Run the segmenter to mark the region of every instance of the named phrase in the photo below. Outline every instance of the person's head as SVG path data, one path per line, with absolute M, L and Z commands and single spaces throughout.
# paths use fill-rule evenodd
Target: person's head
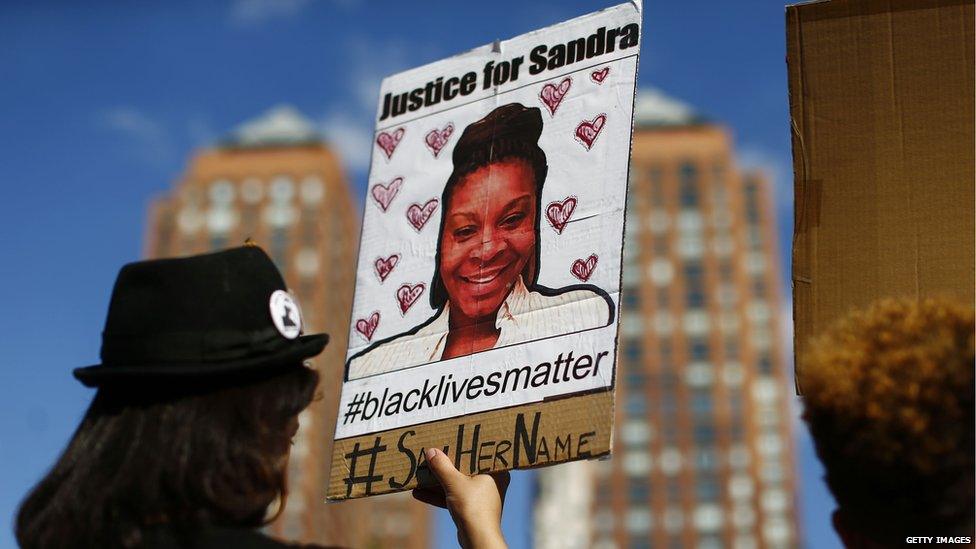
M 82 421 L 60 458 L 24 501 L 17 518 L 16 533 L 22 547 L 134 547 L 143 544 L 147 530 L 161 526 L 186 537 L 205 524 L 239 527 L 260 526 L 270 503 L 286 495 L 285 474 L 291 439 L 298 428 L 297 415 L 312 402 L 319 375 L 302 362 L 322 351 L 328 339 L 325 334 L 302 335 L 300 309 L 271 260 L 259 247 L 245 247 L 194 257 L 137 262 L 123 267 L 116 281 L 103 334 L 101 364 L 73 370 L 80 382 L 99 389 Z
M 542 131 L 541 110 L 512 103 L 498 107 L 484 118 L 468 126 L 456 144 L 453 154 L 454 169 L 445 186 L 441 199 L 442 209 L 436 266 L 432 284 L 431 304 L 436 310 L 449 301 L 453 310 L 470 319 L 492 318 L 520 277 L 526 285 L 534 284 L 538 274 L 540 205 L 542 191 L 548 168 L 544 151 L 537 144 Z
M 927 299 L 922 301 L 887 299 L 839 321 L 811 343 L 798 372 L 804 400 L 804 415 L 825 470 L 825 479 L 838 504 L 833 523 L 848 547 L 894 546 L 904 544 L 906 536 L 951 535 L 972 535 L 974 504 L 974 309 L 944 300 Z

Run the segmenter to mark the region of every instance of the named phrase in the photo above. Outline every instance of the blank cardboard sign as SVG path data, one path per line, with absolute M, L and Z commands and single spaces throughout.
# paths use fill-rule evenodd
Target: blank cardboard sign
M 972 0 L 908 0 L 900 2 L 881 0 L 835 0 L 790 6 L 787 10 L 788 62 L 795 184 L 795 227 L 793 257 L 795 350 L 801 357 L 810 339 L 852 308 L 861 308 L 881 297 L 949 296 L 972 304 L 974 297 L 974 13 Z
M 436 445 L 468 473 L 535 467 L 607 455 L 610 449 L 624 219 L 641 20 L 639 4 L 624 4 L 386 78 L 380 92 L 345 373 L 336 427 L 328 499 L 346 499 L 409 489 L 429 481 L 422 450 Z

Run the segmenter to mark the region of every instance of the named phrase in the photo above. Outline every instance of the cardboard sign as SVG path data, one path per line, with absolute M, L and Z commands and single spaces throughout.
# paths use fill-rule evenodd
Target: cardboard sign
M 363 226 L 348 353 L 337 422 L 328 499 L 343 499 L 409 489 L 431 480 L 422 455 L 426 446 L 441 447 L 465 473 L 535 467 L 609 454 L 610 447 L 624 219 L 641 20 L 640 4 L 625 4 L 387 78 L 382 85 Z
M 974 170 L 976 142 L 973 125 L 974 6 L 972 2 L 909 0 L 894 3 L 881 0 L 834 0 L 787 7 L 787 43 L 795 184 L 795 214 L 792 271 L 796 357 L 803 356 L 811 338 L 851 310 L 885 297 L 949 297 L 971 304 L 974 299 Z

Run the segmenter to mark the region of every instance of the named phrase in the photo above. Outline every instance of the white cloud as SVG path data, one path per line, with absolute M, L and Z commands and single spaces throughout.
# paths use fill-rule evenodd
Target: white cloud
M 337 152 L 348 169 L 354 172 L 364 172 L 368 169 L 372 147 L 372 116 L 364 120 L 362 116 L 355 116 L 342 109 L 332 109 L 324 116 L 321 123 L 321 131 L 326 137 L 329 143 Z
M 197 114 L 190 117 L 186 123 L 186 128 L 187 134 L 192 145 L 196 147 L 212 146 L 218 139 L 218 133 L 213 127 L 211 120 L 207 117 L 201 114 Z
M 320 129 L 340 155 L 345 165 L 355 178 L 368 170 L 372 147 L 372 137 L 381 82 L 385 77 L 442 55 L 437 46 L 421 44 L 409 44 L 395 41 L 379 42 L 361 34 L 346 41 L 343 50 L 348 59 L 347 65 L 353 68 L 348 77 L 347 95 L 332 102 L 322 117 Z
M 268 21 L 276 19 L 286 19 L 294 17 L 310 6 L 313 0 L 232 0 L 229 13 L 229 20 L 232 25 L 239 27 L 250 27 L 262 24 Z M 347 10 L 357 8 L 362 4 L 361 0 L 331 0 L 331 4 L 338 8 Z
M 173 157 L 174 149 L 173 141 L 163 124 L 141 111 L 131 106 L 117 106 L 103 111 L 97 114 L 96 119 L 99 126 L 116 133 L 135 145 L 136 149 L 136 154 L 146 161 L 157 164 L 165 163 Z
M 310 0 L 234 0 L 231 5 L 230 14 L 230 22 L 237 26 L 253 26 L 274 19 L 288 18 L 296 15 L 309 5 Z

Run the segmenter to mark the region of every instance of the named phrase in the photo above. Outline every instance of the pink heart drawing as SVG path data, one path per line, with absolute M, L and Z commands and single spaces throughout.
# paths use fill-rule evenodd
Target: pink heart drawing
M 424 141 L 433 154 L 436 159 L 440 152 L 446 145 L 455 128 L 452 123 L 449 123 L 441 130 L 434 129 L 427 133 Z
M 401 285 L 396 292 L 396 297 L 400 307 L 401 314 L 405 314 L 424 292 L 426 284 L 418 283 L 414 285 L 406 284 Z
M 415 203 L 410 206 L 406 212 L 406 216 L 409 222 L 418 232 L 421 231 L 439 204 L 438 198 L 432 198 L 422 206 Z
M 580 259 L 575 260 L 571 268 L 571 272 L 575 277 L 584 282 L 588 281 L 596 267 L 598 259 L 597 254 L 591 254 L 586 260 Z
M 605 68 L 595 71 L 591 72 L 590 76 L 592 80 L 598 84 L 602 84 L 606 78 L 610 71 L 610 67 L 603 67 Z
M 569 196 L 563 200 L 551 202 L 546 209 L 546 216 L 548 220 L 557 233 L 560 235 L 567 224 L 575 209 L 577 204 L 577 200 L 575 196 Z
M 391 133 L 384 132 L 380 132 L 376 139 L 377 144 L 386 155 L 388 160 L 391 158 L 397 146 L 402 139 L 405 132 L 404 128 L 398 128 Z
M 371 189 L 371 194 L 374 199 L 383 212 L 386 212 L 390 204 L 397 195 L 403 183 L 403 177 L 397 177 L 385 186 L 381 183 L 374 184 Z
M 566 77 L 557 85 L 550 83 L 544 85 L 539 95 L 541 100 L 553 116 L 571 86 L 572 81 L 570 77 Z
M 374 263 L 375 271 L 381 282 L 382 283 L 392 271 L 397 264 L 400 258 L 400 254 L 393 254 L 386 258 L 378 257 Z
M 606 114 L 601 113 L 590 121 L 584 120 L 578 125 L 575 131 L 575 136 L 578 141 L 585 146 L 587 150 L 591 149 L 595 141 L 600 134 L 605 125 L 607 117 Z
M 380 319 L 380 312 L 373 312 L 369 319 L 358 319 L 355 326 L 357 332 L 359 332 L 367 341 L 371 341 L 373 335 L 378 326 Z

